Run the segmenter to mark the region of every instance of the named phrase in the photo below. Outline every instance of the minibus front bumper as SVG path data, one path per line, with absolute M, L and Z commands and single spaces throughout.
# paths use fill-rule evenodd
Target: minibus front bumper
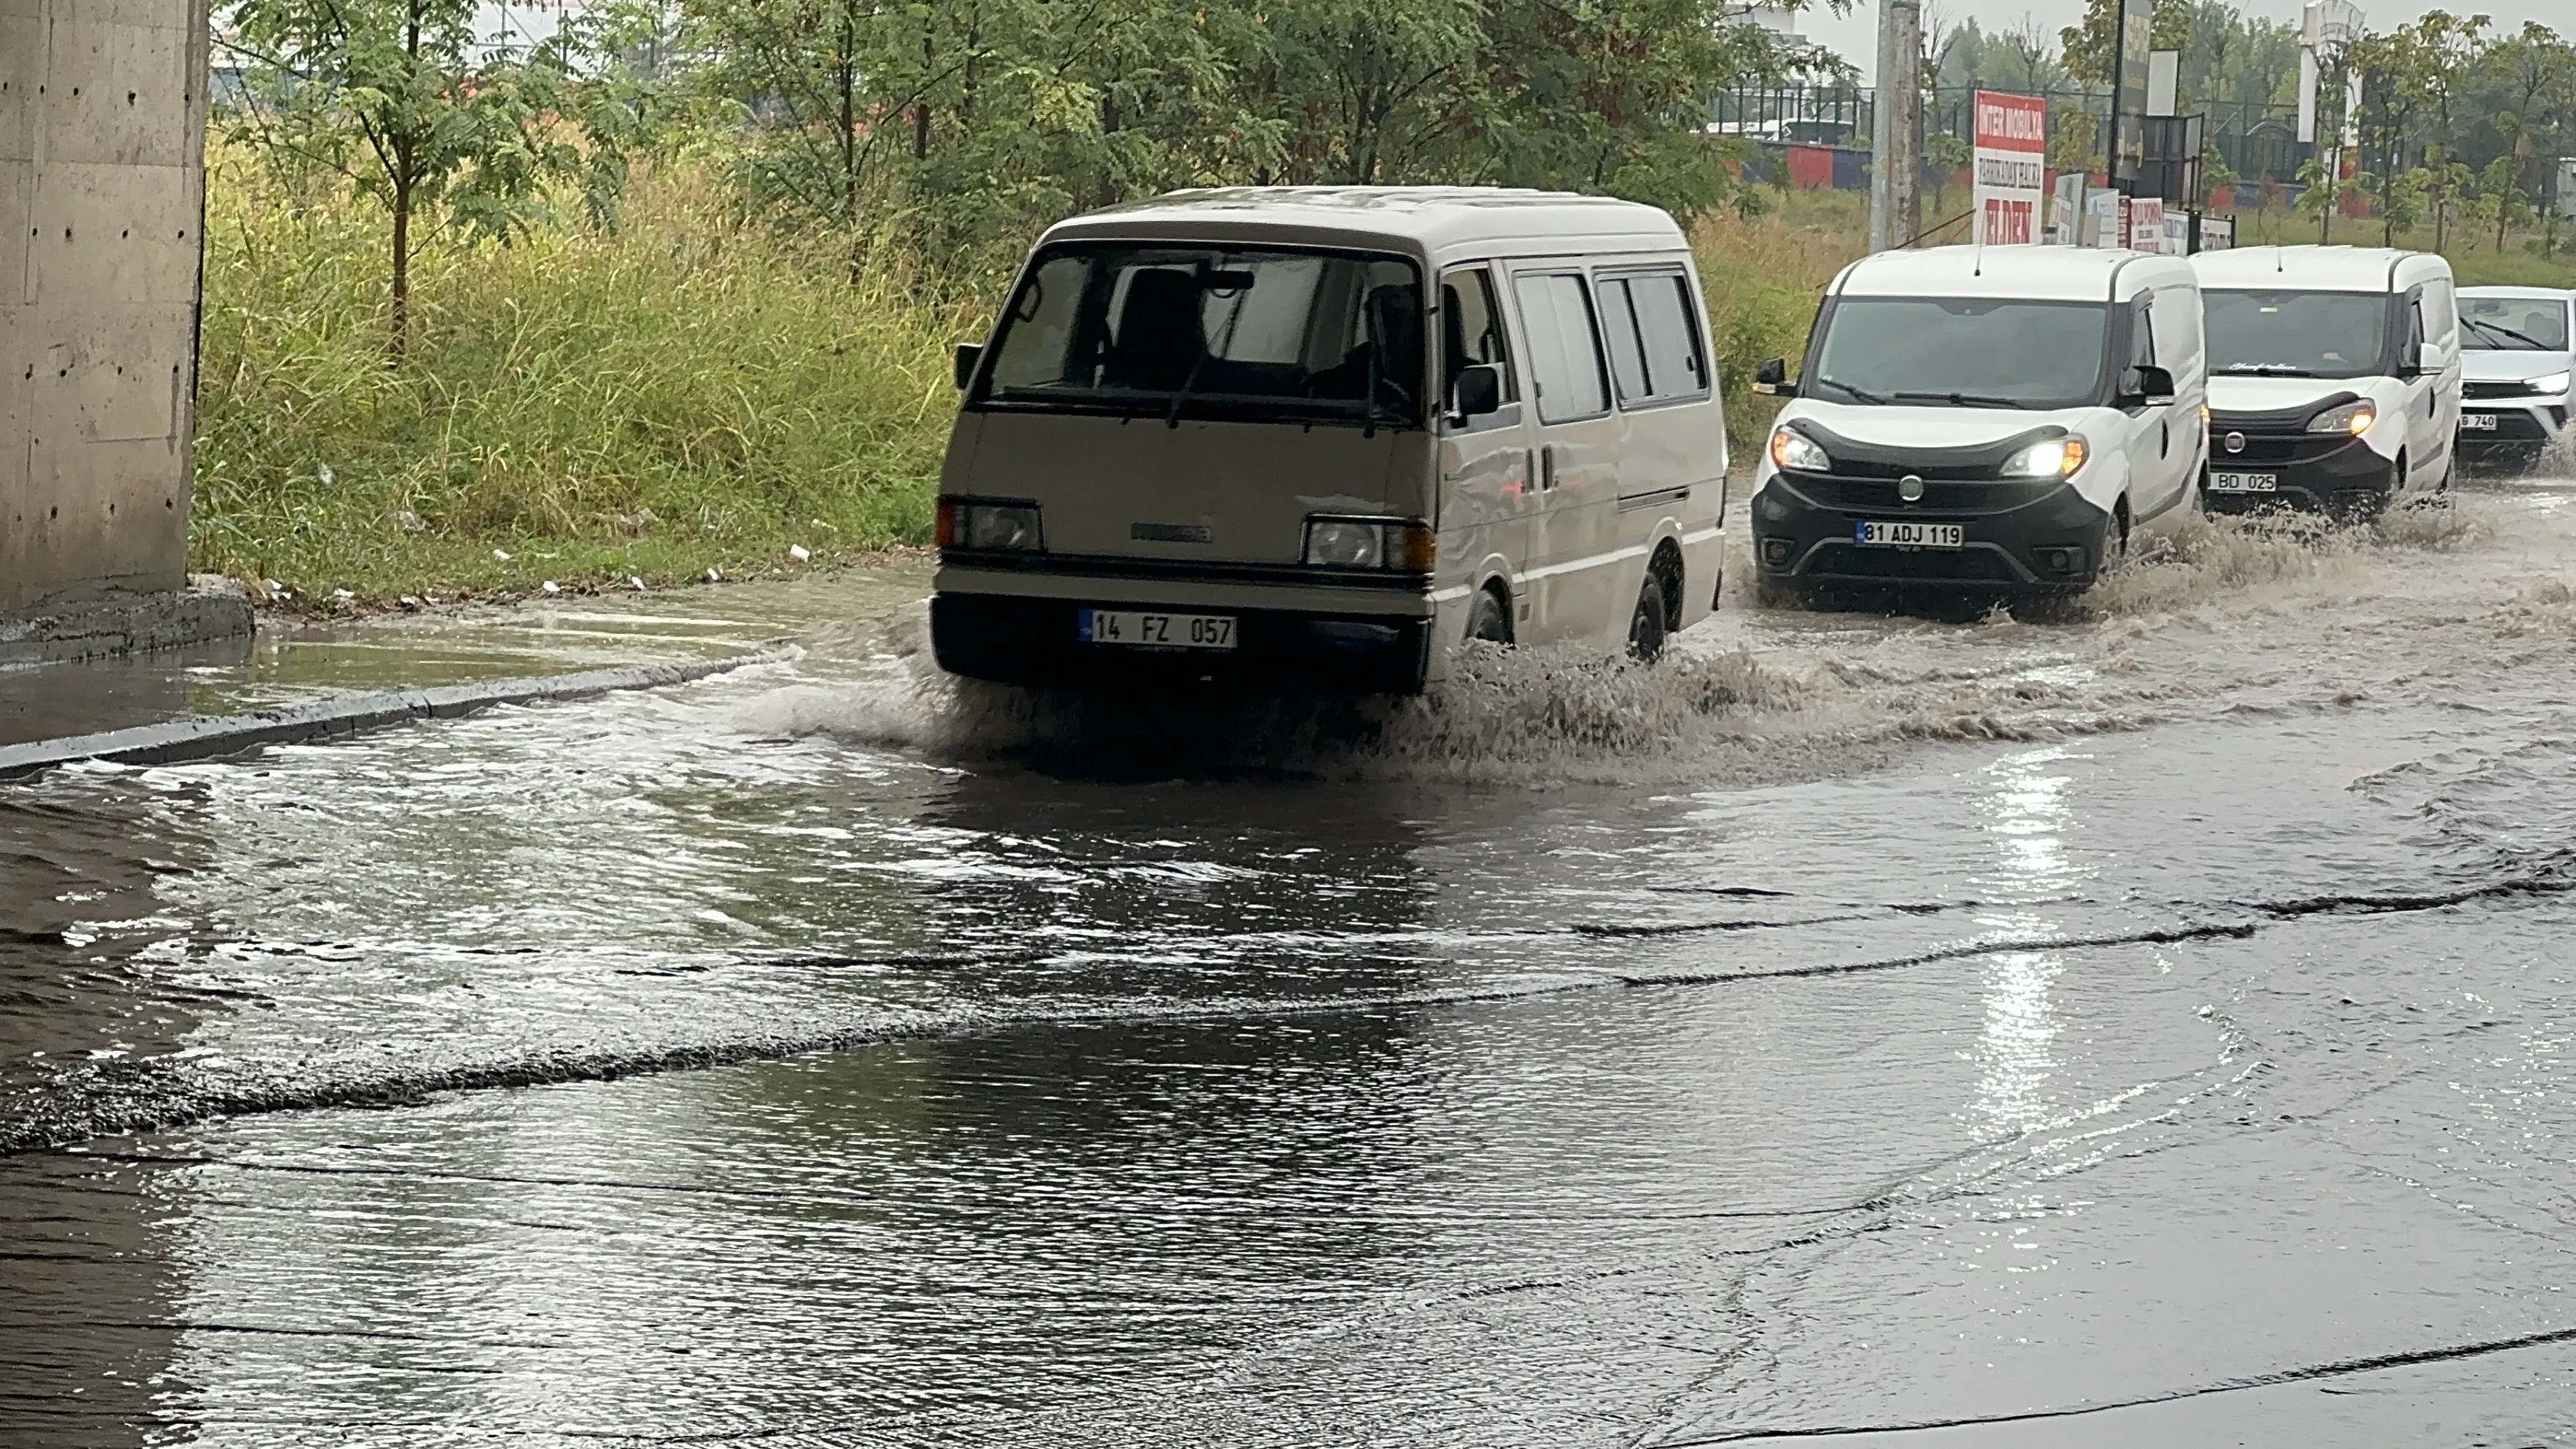
M 1427 578 L 1417 575 L 1352 576 L 1346 572 L 1263 565 L 1171 566 L 1148 560 L 965 559 L 944 555 L 931 599 L 931 643 L 940 668 L 964 676 L 1026 686 L 1074 688 L 1210 687 L 1351 694 L 1420 693 L 1430 676 L 1435 613 Z M 1165 648 L 1089 642 L 1081 638 L 1080 617 L 1085 609 L 1225 616 L 1235 621 L 1231 648 Z
M 1772 585 L 1803 591 L 1932 585 L 2015 593 L 2073 593 L 2089 587 L 2097 577 L 2112 535 L 2112 517 L 2063 480 L 1929 480 L 1916 502 L 1901 499 L 1898 479 L 1777 472 L 1763 483 L 1750 504 L 1758 575 Z M 1957 547 L 1884 547 L 1859 542 L 1859 526 L 1870 520 L 1960 525 L 1963 539 Z

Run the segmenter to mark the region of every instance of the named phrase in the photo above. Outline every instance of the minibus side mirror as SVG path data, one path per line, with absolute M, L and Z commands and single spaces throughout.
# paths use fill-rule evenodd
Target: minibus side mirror
M 1499 370 L 1491 364 L 1476 364 L 1462 368 L 1456 376 L 1453 391 L 1454 412 L 1459 419 L 1471 419 L 1491 414 L 1499 410 L 1501 403 L 1501 380 Z
M 2175 383 L 2169 370 L 2152 364 L 2143 364 L 2131 367 L 2123 377 L 2121 390 L 2125 401 L 2144 404 L 2170 403 L 2175 397 Z
M 1776 357 L 1757 363 L 1752 390 L 1758 394 L 1795 398 L 1797 392 L 1796 384 L 1786 381 L 1785 359 Z
M 2418 344 L 2411 362 L 2410 376 L 2438 375 L 2443 369 L 2442 349 L 2436 344 L 2427 342 Z
M 962 391 L 970 385 L 979 362 L 983 348 L 980 344 L 962 343 L 955 347 L 953 366 L 955 386 Z

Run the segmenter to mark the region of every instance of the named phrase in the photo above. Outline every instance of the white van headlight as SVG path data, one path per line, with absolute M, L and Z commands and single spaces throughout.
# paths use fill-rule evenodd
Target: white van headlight
M 1436 554 L 1433 530 L 1417 521 L 1403 519 L 1317 516 L 1307 520 L 1301 561 L 1309 566 L 1430 572 Z
M 937 543 L 942 548 L 1006 551 L 1043 551 L 1043 540 L 1040 511 L 1035 503 L 943 500 L 938 504 Z
M 2376 405 L 2366 400 L 2361 400 L 2324 410 L 2312 417 L 2307 425 L 2308 431 L 2320 433 L 2346 432 L 2357 436 L 2367 431 L 2376 421 Z
M 2550 394 L 2567 392 L 2570 386 L 2571 374 L 2568 370 L 2557 373 L 2528 379 L 2524 385 L 2532 394 Z
M 2029 478 L 2070 477 L 2081 468 L 2089 454 L 2089 445 L 2083 437 L 2071 434 L 2061 438 L 2045 440 L 2021 449 L 2005 462 L 2003 472 L 2006 477 Z
M 1811 472 L 1827 472 L 1832 467 L 1830 457 L 1821 446 L 1798 430 L 1784 425 L 1775 429 L 1770 440 L 1769 451 L 1773 463 L 1781 469 Z

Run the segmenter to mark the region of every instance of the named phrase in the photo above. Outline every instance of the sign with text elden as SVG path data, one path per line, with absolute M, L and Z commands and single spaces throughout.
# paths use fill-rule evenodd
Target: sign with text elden
M 2047 106 L 2043 98 L 1979 90 L 1973 97 L 1973 199 L 1977 240 L 1989 246 L 2035 243 L 2044 187 Z

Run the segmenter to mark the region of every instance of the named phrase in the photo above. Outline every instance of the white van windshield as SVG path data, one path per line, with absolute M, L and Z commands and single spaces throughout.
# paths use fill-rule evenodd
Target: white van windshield
M 2082 405 L 2095 399 L 2100 389 L 2109 319 L 2104 303 L 1984 298 L 1845 298 L 1834 303 L 1812 378 L 1800 391 L 1819 399 L 1885 405 L 2051 409 Z
M 2548 298 L 2462 297 L 2457 299 L 2461 320 L 2466 329 L 2463 345 L 2472 350 L 2555 352 L 2569 350 L 2568 304 Z
M 2379 293 L 2209 290 L 2203 293 L 2207 348 L 2212 370 L 2222 373 L 2340 378 L 2374 375 L 2382 370 L 2389 325 L 2390 297 Z
M 1001 408 L 1349 421 L 1394 426 L 1419 426 L 1424 373 L 1424 314 L 1419 272 L 1411 261 L 1395 256 L 1319 251 L 1164 244 L 1106 243 L 1056 247 L 1041 255 L 1003 316 L 986 387 L 974 401 Z

